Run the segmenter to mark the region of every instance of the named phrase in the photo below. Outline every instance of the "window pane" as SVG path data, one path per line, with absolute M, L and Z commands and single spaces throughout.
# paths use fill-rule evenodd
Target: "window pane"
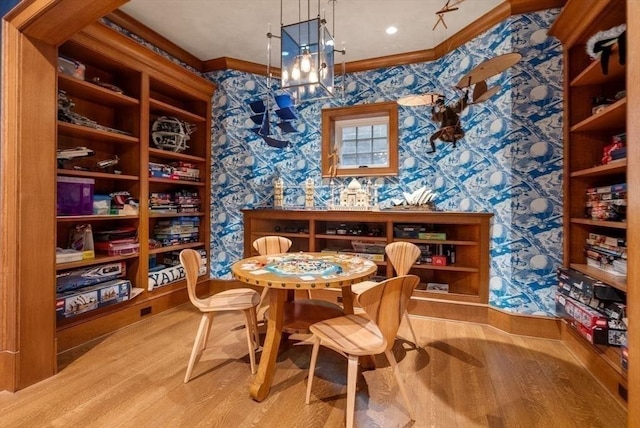
M 356 132 L 356 128 L 354 127 L 346 127 L 342 129 L 342 140 L 355 140 L 357 137 Z
M 373 128 L 373 136 L 374 138 L 387 137 L 387 128 L 388 128 L 386 124 L 381 124 L 379 125 L 375 125 Z
M 341 159 L 341 166 L 348 167 L 360 166 L 359 165 L 357 161 L 357 155 L 353 154 L 349 154 L 351 155 L 343 155 Z
M 370 140 L 360 140 L 357 145 L 357 151 L 360 153 L 372 152 L 372 141 Z
M 372 136 L 372 127 L 370 126 L 362 126 L 357 128 L 357 133 L 358 139 L 371 138 Z
M 372 162 L 372 157 L 370 153 L 360 153 L 362 154 L 358 154 L 357 161 L 358 166 L 370 166 Z
M 379 152 L 373 154 L 373 164 L 377 166 L 387 166 L 389 161 L 388 162 L 388 157 L 386 152 L 384 153 L 379 153 Z
M 379 151 L 386 152 L 388 149 L 388 140 L 385 138 L 377 138 L 373 140 L 373 151 Z
M 357 153 L 357 141 L 343 141 L 342 146 L 342 154 L 353 154 Z

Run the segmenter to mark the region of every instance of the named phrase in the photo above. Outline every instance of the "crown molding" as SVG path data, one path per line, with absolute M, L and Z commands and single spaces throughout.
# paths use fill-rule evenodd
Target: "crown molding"
M 194 68 L 199 71 L 203 71 L 203 61 L 193 55 L 167 39 L 163 36 L 133 18 L 120 10 L 116 10 L 103 17 L 106 19 L 134 34 L 169 54 L 175 58 Z
M 492 10 L 432 49 L 427 49 L 356 61 L 345 62 L 344 72 L 351 73 L 436 60 L 461 46 L 510 16 L 547 9 L 562 7 L 566 4 L 567 0 L 506 0 Z M 223 57 L 202 61 L 121 11 L 118 10 L 106 16 L 109 20 L 142 38 L 187 64 L 202 72 L 207 72 L 230 69 L 260 75 L 267 76 L 267 66 L 260 64 L 228 57 Z M 279 76 L 279 68 L 271 67 L 272 75 Z M 335 70 L 336 74 L 342 74 L 342 67 L 336 66 Z

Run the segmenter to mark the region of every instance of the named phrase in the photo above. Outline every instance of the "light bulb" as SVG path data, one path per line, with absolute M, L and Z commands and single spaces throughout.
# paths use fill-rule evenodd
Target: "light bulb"
M 289 79 L 289 74 L 287 70 L 285 69 L 282 70 L 281 79 L 283 84 L 284 84 L 285 86 Z
M 300 68 L 302 72 L 308 73 L 311 69 L 311 55 L 308 49 L 309 48 L 306 48 L 302 56 L 302 58 L 300 64 Z
M 309 89 L 310 94 L 314 94 L 315 93 L 316 87 L 318 85 L 311 85 L 310 84 Z
M 312 68 L 309 74 L 309 82 L 313 83 L 317 83 L 318 81 L 318 74 L 315 68 Z
M 296 60 L 293 67 L 291 74 L 291 78 L 295 81 L 298 81 L 300 78 L 300 68 L 298 60 Z

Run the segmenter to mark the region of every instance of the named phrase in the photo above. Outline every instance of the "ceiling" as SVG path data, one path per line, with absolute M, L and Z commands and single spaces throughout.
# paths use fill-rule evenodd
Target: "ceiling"
M 280 36 L 281 2 L 277 0 L 131 0 L 119 9 L 203 61 L 217 58 L 226 57 L 262 64 L 267 64 L 267 34 L 270 23 L 272 34 Z M 505 0 L 450 0 L 450 4 L 460 9 L 443 14 L 447 29 L 441 23 L 433 30 L 438 18 L 436 14 L 445 4 L 447 0 L 338 0 L 334 3 L 329 0 L 319 0 L 321 15 L 326 17 L 330 31 L 335 27 L 334 36 L 338 49 L 344 44 L 346 50 L 345 61 L 349 62 L 433 48 L 500 4 Z M 285 25 L 317 17 L 318 0 L 282 0 L 282 20 Z M 279 66 L 277 55 L 280 48 L 279 39 L 273 38 L 273 66 Z M 396 34 L 388 35 L 385 31 L 390 25 L 399 28 Z M 332 9 L 335 4 L 335 23 L 332 18 Z

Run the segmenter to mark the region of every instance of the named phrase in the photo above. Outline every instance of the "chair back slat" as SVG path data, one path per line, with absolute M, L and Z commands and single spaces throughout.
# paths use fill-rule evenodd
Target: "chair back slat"
M 199 308 L 202 306 L 202 303 L 196 294 L 196 289 L 199 267 L 201 258 L 199 253 L 192 249 L 186 249 L 181 251 L 179 257 L 185 273 L 189 298 L 194 305 Z
M 292 241 L 290 239 L 280 236 L 265 236 L 254 240 L 253 245 L 254 249 L 261 255 L 265 255 L 285 253 L 289 250 L 292 245 Z
M 398 241 L 389 244 L 385 247 L 385 251 L 397 275 L 399 276 L 408 274 L 412 266 L 421 254 L 420 248 L 414 244 L 409 242 Z
M 357 296 L 358 302 L 372 321 L 377 325 L 381 332 L 387 343 L 387 350 L 392 347 L 399 328 L 402 317 L 406 310 L 407 305 L 414 289 L 419 284 L 419 277 L 415 275 L 404 275 L 391 278 L 386 280 Z

